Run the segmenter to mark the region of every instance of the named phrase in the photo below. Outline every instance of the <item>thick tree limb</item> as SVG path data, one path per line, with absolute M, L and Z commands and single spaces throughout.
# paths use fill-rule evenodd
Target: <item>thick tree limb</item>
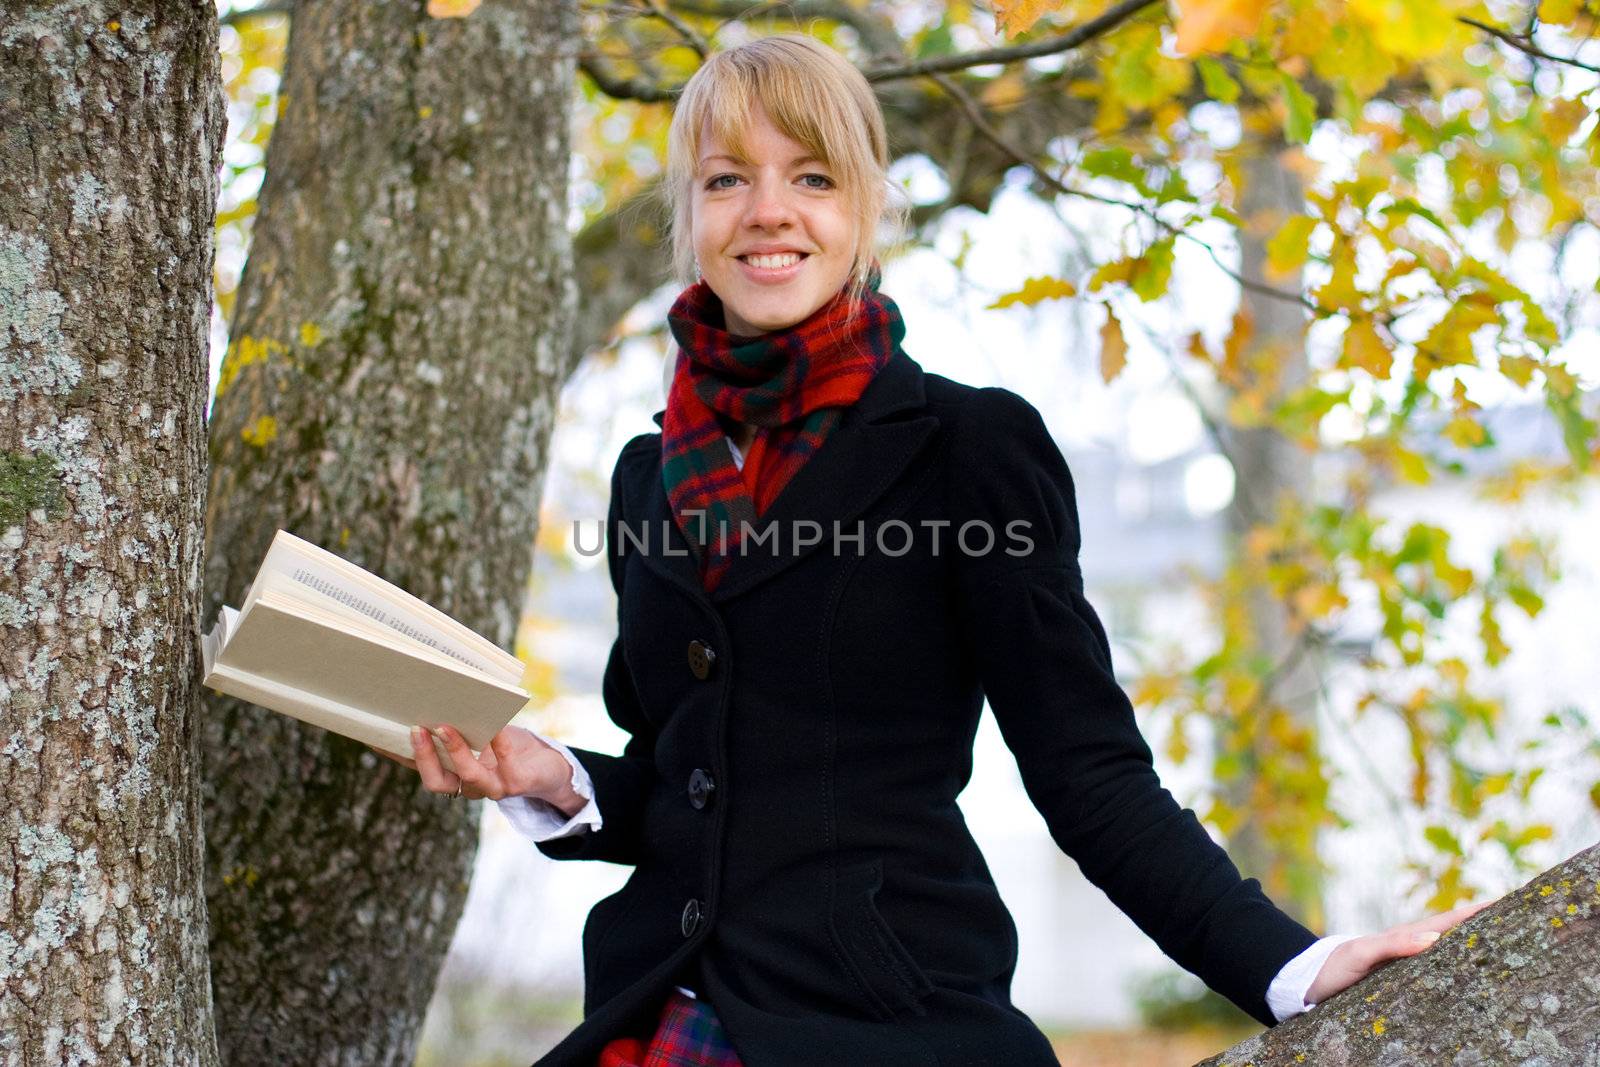
M 1394 961 L 1306 1013 L 1268 1029 L 1195 1067 L 1305 1067 L 1525 1064 L 1571 1065 L 1600 1063 L 1600 847 L 1583 850 L 1450 931 L 1424 953 Z

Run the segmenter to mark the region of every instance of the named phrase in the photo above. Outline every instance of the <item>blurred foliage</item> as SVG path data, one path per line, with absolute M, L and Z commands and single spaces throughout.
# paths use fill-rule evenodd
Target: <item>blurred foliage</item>
M 693 74 L 704 50 L 799 25 L 867 68 L 1072 38 L 1073 46 L 877 81 L 915 81 L 980 122 L 1051 92 L 1088 102 L 1083 129 L 1040 129 L 1036 144 L 995 143 L 1031 170 L 1040 195 L 1089 200 L 1121 213 L 1115 250 L 1067 276 L 1034 278 L 993 305 L 1012 315 L 1045 301 L 1080 301 L 1101 315 L 1099 373 L 1113 382 L 1140 353 L 1126 325 L 1170 299 L 1181 252 L 1195 252 L 1244 285 L 1217 232 L 1249 232 L 1267 244 L 1271 279 L 1250 285 L 1303 311 L 1302 353 L 1259 341 L 1243 310 L 1221 339 L 1192 332 L 1160 353 L 1216 426 L 1271 429 L 1309 451 L 1341 460 L 1339 486 L 1314 494 L 1306 486 L 1264 503 L 1223 576 L 1195 580 L 1215 619 L 1205 655 L 1152 665 L 1133 689 L 1141 710 L 1170 722 L 1167 756 L 1187 761 L 1194 724 L 1209 726 L 1211 771 L 1221 783 L 1248 774 L 1254 794 L 1240 810 L 1217 801 L 1201 814 L 1224 835 L 1255 819 L 1280 861 L 1262 879 L 1319 907 L 1318 831 L 1347 824 L 1332 806 L 1321 732 L 1381 715 L 1405 734 L 1412 764 L 1407 782 L 1387 784 L 1397 816 L 1424 827 L 1412 850 L 1413 891 L 1439 910 L 1476 896 L 1466 861 L 1490 845 L 1521 869 L 1539 865 L 1527 851 L 1555 828 L 1526 814 L 1549 752 L 1576 739 L 1588 756 L 1600 755 L 1600 740 L 1580 708 L 1551 709 L 1537 734 L 1507 743 L 1507 699 L 1493 691 L 1494 670 L 1510 653 L 1507 619 L 1537 616 L 1560 569 L 1549 544 L 1519 531 L 1476 560 L 1440 525 L 1383 518 L 1374 497 L 1390 486 L 1429 487 L 1499 448 L 1487 421 L 1491 404 L 1539 402 L 1559 428 L 1565 457 L 1502 462 L 1480 485 L 1499 504 L 1576 491 L 1600 457 L 1596 397 L 1569 362 L 1577 339 L 1600 326 L 1600 159 L 1595 0 L 1519 4 L 1473 0 L 1132 0 L 999 0 L 994 4 L 801 0 L 779 5 L 718 0 L 584 0 L 575 117 L 574 224 L 601 218 L 661 172 L 670 105 L 617 85 L 670 90 Z M 246 244 L 262 154 L 275 114 L 286 17 L 228 18 L 222 40 L 231 111 L 219 248 Z M 1355 708 L 1307 719 L 1281 684 L 1299 659 L 1351 656 L 1365 681 Z M 1266 152 L 1306 186 L 1302 211 L 1241 216 L 1248 162 Z M 1288 660 L 1265 654 L 1247 606 L 1262 594 L 1288 606 L 1293 644 Z M 237 260 L 219 256 L 218 303 L 230 315 Z M 1373 635 L 1352 652 L 1341 635 L 1372 614 Z M 1311 368 L 1303 381 L 1285 375 L 1303 353 Z
M 1130 983 L 1129 991 L 1143 1026 L 1160 1031 L 1183 1031 L 1207 1028 L 1249 1031 L 1260 1028 L 1257 1022 L 1226 998 L 1207 987 L 1192 975 L 1171 970 L 1163 970 L 1139 978 Z

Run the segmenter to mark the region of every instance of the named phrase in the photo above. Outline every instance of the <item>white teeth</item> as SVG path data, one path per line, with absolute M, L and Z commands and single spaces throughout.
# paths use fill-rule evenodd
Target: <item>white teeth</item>
M 753 255 L 741 257 L 746 262 L 759 268 L 770 269 L 777 269 L 790 266 L 798 262 L 803 257 L 796 253 L 782 253 L 769 255 Z

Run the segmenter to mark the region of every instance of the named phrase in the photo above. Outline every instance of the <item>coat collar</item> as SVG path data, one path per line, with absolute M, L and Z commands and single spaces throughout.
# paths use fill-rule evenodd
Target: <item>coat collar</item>
M 735 555 L 717 588 L 707 598 L 691 551 L 673 519 L 662 479 L 659 448 L 647 490 L 646 527 L 650 535 L 649 550 L 640 552 L 649 567 L 696 596 L 719 604 L 751 590 L 818 550 L 832 551 L 832 535 L 835 521 L 843 534 L 855 533 L 855 522 L 894 483 L 938 427 L 938 419 L 926 412 L 924 371 L 898 347 L 819 448 L 789 482 L 754 527 L 762 532 L 770 522 L 779 534 L 778 544 L 748 545 L 746 556 Z M 797 551 L 790 544 L 795 522 L 809 519 L 820 525 L 822 537 L 818 543 Z M 843 542 L 840 557 L 859 551 L 853 542 Z M 658 426 L 664 421 L 664 409 L 651 416 Z

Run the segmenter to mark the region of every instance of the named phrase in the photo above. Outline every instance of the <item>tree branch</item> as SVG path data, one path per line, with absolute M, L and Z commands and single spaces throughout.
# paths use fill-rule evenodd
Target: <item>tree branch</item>
M 1532 33 L 1520 34 L 1464 16 L 1458 16 L 1457 21 L 1481 30 L 1502 41 L 1511 47 L 1532 57 L 1570 66 L 1594 73 L 1600 73 L 1600 66 L 1588 64 L 1573 58 L 1565 58 L 1546 52 L 1532 44 Z
M 771 14 L 798 24 L 817 18 L 833 21 L 853 29 L 869 52 L 880 55 L 897 55 L 901 48 L 901 38 L 891 23 L 839 0 L 775 0 L 771 2 L 751 4 L 746 0 L 666 0 L 672 8 L 685 13 L 724 18 L 729 21 L 748 21 L 758 16 Z
M 1057 54 L 1075 49 L 1107 33 L 1145 8 L 1155 6 L 1161 0 L 1121 0 L 1115 6 L 1064 34 L 1023 45 L 993 48 L 916 60 L 863 70 L 864 76 L 872 83 L 952 72 L 982 65 L 1010 63 L 1025 59 Z
M 1060 194 L 1082 198 L 1127 209 L 1148 218 L 1160 228 L 1177 237 L 1188 239 L 1203 248 L 1218 267 L 1244 289 L 1277 299 L 1298 304 L 1323 318 L 1334 313 L 1301 294 L 1287 292 L 1245 277 L 1226 264 L 1209 244 L 1183 229 L 1169 223 L 1146 205 L 1067 186 L 1013 145 L 993 128 L 971 97 L 944 74 L 931 74 L 931 78 L 939 84 L 956 100 L 980 134 L 1019 164 L 1029 167 L 1041 182 Z

